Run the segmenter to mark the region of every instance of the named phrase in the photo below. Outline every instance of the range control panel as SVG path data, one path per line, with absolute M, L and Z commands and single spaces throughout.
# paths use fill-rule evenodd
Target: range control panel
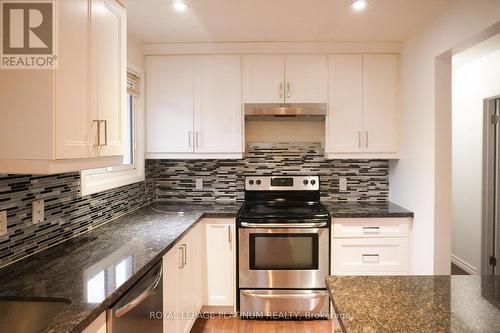
M 319 190 L 319 176 L 253 176 L 245 178 L 245 190 L 250 191 L 315 191 Z

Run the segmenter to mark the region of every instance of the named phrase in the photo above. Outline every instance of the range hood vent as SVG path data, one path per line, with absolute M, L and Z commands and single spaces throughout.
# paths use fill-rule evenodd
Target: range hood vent
M 305 118 L 319 120 L 325 119 L 327 108 L 327 103 L 295 104 L 262 104 L 245 104 L 245 119 L 266 118 Z

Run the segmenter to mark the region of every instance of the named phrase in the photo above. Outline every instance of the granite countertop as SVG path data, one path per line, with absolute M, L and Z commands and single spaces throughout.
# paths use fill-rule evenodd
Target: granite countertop
M 329 212 L 331 218 L 361 218 L 365 217 L 370 218 L 397 217 L 402 218 L 414 216 L 413 212 L 410 211 L 389 201 L 381 202 L 350 202 L 328 201 L 322 201 L 323 204 Z
M 326 282 L 335 311 L 343 332 L 500 332 L 500 277 L 471 275 L 467 276 L 460 276 L 334 276 L 326 278 Z
M 80 332 L 116 301 L 151 268 L 155 265 L 170 248 L 191 228 L 203 217 L 236 217 L 241 204 L 205 203 L 201 204 L 177 203 L 153 203 L 98 227 L 91 231 L 23 260 L 0 269 L 0 300 L 59 300 L 70 304 L 56 316 L 44 333 L 53 333 Z M 89 290 L 93 284 L 88 282 L 102 271 L 113 270 L 115 266 L 125 261 L 128 267 L 124 282 L 117 287 L 115 281 L 105 281 L 104 295 L 100 288 Z M 115 275 L 103 274 L 106 278 Z

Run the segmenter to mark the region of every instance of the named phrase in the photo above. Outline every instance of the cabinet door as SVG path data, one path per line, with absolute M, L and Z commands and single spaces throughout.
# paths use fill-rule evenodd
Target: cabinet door
M 106 320 L 106 312 L 104 312 L 88 326 L 84 329 L 82 333 L 107 333 Z
M 363 55 L 363 96 L 364 112 L 363 116 L 364 138 L 364 151 L 374 153 L 396 153 L 398 150 L 398 60 L 397 55 Z
M 291 55 L 285 57 L 285 101 L 288 103 L 327 103 L 328 99 L 328 60 L 326 56 L 322 55 Z
M 244 103 L 284 103 L 284 57 L 276 55 L 249 55 L 243 57 L 243 95 Z
M 181 246 L 184 246 L 185 263 L 181 271 L 181 284 L 182 288 L 181 309 L 182 313 L 186 314 L 185 318 L 181 321 L 181 327 L 180 332 L 189 333 L 194 324 L 196 318 L 195 314 L 201 310 L 202 304 L 203 288 L 202 290 L 203 280 L 203 264 L 202 260 L 203 256 L 202 247 L 202 233 L 201 224 L 197 224 L 180 242 Z
M 194 95 L 193 85 L 194 79 L 193 57 L 187 56 L 148 56 L 146 60 L 146 85 L 147 139 L 147 151 L 151 153 L 177 152 L 193 152 L 193 121 Z
M 55 142 L 56 154 L 56 159 L 85 158 L 96 156 L 96 150 L 94 146 L 94 142 L 97 135 L 97 125 L 92 121 L 97 119 L 97 110 L 89 106 L 89 73 L 90 69 L 88 56 L 89 48 L 89 38 L 88 34 L 90 21 L 89 16 L 88 0 L 75 0 L 71 1 L 62 1 L 58 3 L 58 27 L 59 49 L 58 68 L 55 72 L 55 96 L 56 138 Z
M 166 255 L 163 258 L 163 311 L 165 314 L 163 329 L 163 333 L 168 333 L 179 332 L 181 328 L 181 303 L 184 290 L 181 286 L 181 281 L 182 251 L 178 243 L 175 247 L 168 251 Z
M 99 156 L 110 156 L 123 155 L 124 123 L 126 108 L 126 10 L 114 0 L 93 0 L 91 16 L 91 67 L 94 73 L 91 80 L 92 90 L 91 102 L 97 110 L 97 114 L 100 121 L 100 134 L 101 146 L 99 150 Z
M 233 220 L 231 223 L 206 223 L 205 228 L 206 235 L 207 287 L 207 305 L 214 306 L 233 306 L 235 289 L 234 272 L 235 266 L 234 262 L 235 256 L 234 240 L 235 234 Z
M 327 152 L 336 153 L 350 153 L 362 151 L 363 98 L 363 70 L 362 55 L 335 55 L 330 57 L 330 81 L 329 94 L 330 98 L 329 109 L 327 119 Z
M 243 146 L 241 87 L 241 56 L 202 56 L 197 58 L 197 68 L 195 78 L 195 151 L 205 153 L 235 153 L 242 152 Z

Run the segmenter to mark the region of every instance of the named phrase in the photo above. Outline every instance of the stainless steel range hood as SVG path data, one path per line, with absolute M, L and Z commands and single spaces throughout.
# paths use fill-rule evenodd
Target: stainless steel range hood
M 262 104 L 245 104 L 245 119 L 264 118 L 305 118 L 319 120 L 325 119 L 327 108 L 327 103 L 294 104 Z

